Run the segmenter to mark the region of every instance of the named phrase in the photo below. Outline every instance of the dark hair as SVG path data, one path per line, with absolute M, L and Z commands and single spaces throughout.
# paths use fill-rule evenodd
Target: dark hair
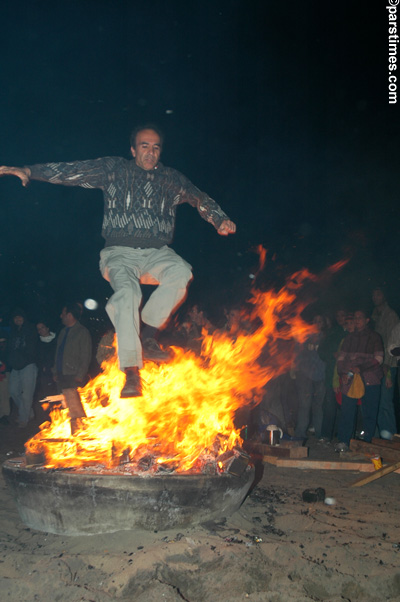
M 43 319 L 40 317 L 35 321 L 36 327 L 38 324 L 42 324 L 44 325 L 50 329 L 49 320 L 45 319 Z
M 17 316 L 23 317 L 25 321 L 27 318 L 27 316 L 25 310 L 19 307 L 18 307 L 14 309 L 11 315 L 12 320 L 13 319 Z
M 162 131 L 157 125 L 150 123 L 148 124 L 140 125 L 134 128 L 135 129 L 131 132 L 130 139 L 130 144 L 132 148 L 136 148 L 136 138 L 139 132 L 140 132 L 147 129 L 152 130 L 156 132 L 160 138 L 161 147 L 163 146 L 164 136 Z
M 383 286 L 377 285 L 372 288 L 372 293 L 374 293 L 376 291 L 380 291 L 386 300 L 387 296 L 387 291 L 385 286 Z
M 67 313 L 71 313 L 76 320 L 80 320 L 81 317 L 83 312 L 83 305 L 77 302 L 67 302 L 63 307 L 65 308 L 66 312 Z

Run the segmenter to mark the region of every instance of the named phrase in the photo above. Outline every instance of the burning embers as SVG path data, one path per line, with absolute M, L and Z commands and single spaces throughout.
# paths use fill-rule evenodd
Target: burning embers
M 79 392 L 84 410 L 82 417 L 74 418 L 67 408 L 54 409 L 51 413 L 51 421 L 43 424 L 40 432 L 25 444 L 29 455 L 42 455 L 46 468 L 72 468 L 83 471 L 94 465 L 106 471 L 146 475 L 168 473 L 208 473 L 217 475 L 230 470 L 231 464 L 241 458 L 241 433 L 234 425 L 235 412 L 243 406 L 254 407 L 261 400 L 263 388 L 269 380 L 289 369 L 292 357 L 290 342 L 304 340 L 314 329 L 299 317 L 306 303 L 300 304 L 295 296 L 304 279 L 315 278 L 307 272 L 296 273 L 281 291 L 255 292 L 249 302 L 251 309 L 245 319 L 253 325 L 250 331 L 236 333 L 234 338 L 221 331 L 205 335 L 200 356 L 174 347 L 174 358 L 167 364 L 146 363 L 141 373 L 143 382 L 143 397 L 120 399 L 119 393 L 123 385 L 124 374 L 119 370 L 115 356 L 102 366 L 103 372 Z M 73 435 L 70 419 L 73 418 Z

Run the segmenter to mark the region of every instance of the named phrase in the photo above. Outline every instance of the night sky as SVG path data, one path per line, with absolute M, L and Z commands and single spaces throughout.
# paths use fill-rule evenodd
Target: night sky
M 190 298 L 204 300 L 211 308 L 241 296 L 257 263 L 256 246 L 262 244 L 268 251 L 264 282 L 276 283 L 301 266 L 317 271 L 345 257 L 350 260 L 346 268 L 320 291 L 320 303 L 329 308 L 342 301 L 352 304 L 368 303 L 371 286 L 386 283 L 391 304 L 400 311 L 399 232 L 399 105 L 388 103 L 388 13 L 385 0 L 367 3 L 344 1 L 206 0 L 200 3 L 175 0 L 130 1 L 74 0 L 68 2 L 32 1 L 2 3 L 1 68 L 1 164 L 16 165 L 95 158 L 110 155 L 129 157 L 129 133 L 139 123 L 156 122 L 166 133 L 162 162 L 179 170 L 215 199 L 238 226 L 237 235 L 223 238 L 189 206 L 179 207 L 173 248 L 193 265 L 195 279 L 190 290 Z M 102 192 L 33 182 L 25 190 L 16 178 L 0 179 L 1 235 L 0 245 L 1 307 L 6 310 L 22 304 L 34 320 L 42 312 L 58 314 L 65 299 L 96 298 L 102 308 L 111 290 L 98 271 L 98 256 L 101 249 Z

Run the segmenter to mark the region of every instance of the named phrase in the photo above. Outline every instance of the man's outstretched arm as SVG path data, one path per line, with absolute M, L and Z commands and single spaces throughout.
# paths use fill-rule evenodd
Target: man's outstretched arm
M 21 168 L 17 167 L 4 166 L 0 166 L 0 176 L 11 175 L 18 177 L 21 181 L 23 186 L 27 186 L 29 184 L 31 173 L 30 169 L 26 167 Z

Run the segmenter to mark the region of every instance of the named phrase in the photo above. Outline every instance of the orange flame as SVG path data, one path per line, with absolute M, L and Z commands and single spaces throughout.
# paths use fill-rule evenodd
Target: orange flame
M 205 334 L 200 355 L 175 347 L 173 361 L 160 365 L 147 361 L 141 371 L 143 394 L 140 398 L 121 399 L 119 395 L 125 376 L 118 368 L 116 356 L 102 365 L 102 372 L 84 388 L 79 390 L 87 418 L 82 419 L 82 428 L 71 435 L 68 409 L 56 409 L 51 412 L 51 421 L 43 424 L 39 433 L 25 444 L 28 453 L 45 453 L 46 467 L 83 467 L 95 464 L 110 468 L 121 462 L 121 457 L 137 471 L 171 469 L 177 472 L 194 471 L 205 465 L 209 458 L 217 462 L 218 470 L 223 471 L 223 462 L 218 462 L 218 457 L 241 444 L 240 431 L 234 424 L 235 412 L 243 406 L 253 407 L 261 401 L 265 385 L 273 378 L 290 369 L 292 358 L 290 340 L 302 342 L 315 330 L 314 326 L 305 323 L 300 315 L 307 303 L 297 301 L 296 294 L 305 281 L 315 280 L 315 276 L 304 270 L 293 275 L 281 290 L 264 292 L 254 291 L 250 300 L 251 312 L 245 317 L 253 326 L 232 335 L 224 331 Z

